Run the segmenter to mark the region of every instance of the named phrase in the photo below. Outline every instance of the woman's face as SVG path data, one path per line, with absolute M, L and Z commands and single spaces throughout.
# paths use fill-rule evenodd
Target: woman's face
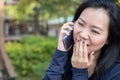
M 73 33 L 74 39 L 74 41 L 75 43 L 80 40 L 84 40 L 87 44 L 88 48 L 88 53 L 93 52 L 91 51 L 98 52 L 99 52 L 103 46 L 107 43 L 108 34 L 109 24 L 109 17 L 107 11 L 101 8 L 86 8 L 81 14 L 77 21 L 75 22 L 74 27 L 75 25 Z

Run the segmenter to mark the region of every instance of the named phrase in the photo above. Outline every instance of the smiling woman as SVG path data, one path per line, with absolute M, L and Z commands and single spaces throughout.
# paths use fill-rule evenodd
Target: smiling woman
M 73 33 L 75 43 L 80 42 L 78 41 L 83 40 L 88 45 L 87 49 L 88 47 L 88 53 L 91 53 L 93 51 L 98 54 L 100 54 L 100 50 L 107 42 L 108 34 L 109 22 L 109 18 L 106 11 L 104 9 L 100 8 L 86 8 L 81 14 L 78 20 L 76 22 L 75 20 L 74 27 L 75 25 L 74 30 L 74 35 Z
M 46 72 L 45 76 L 44 76 L 43 80 L 119 80 L 120 78 L 120 70 L 119 72 L 120 64 L 120 22 L 119 24 L 120 18 L 120 9 L 119 7 L 114 1 L 110 0 L 87 0 L 79 6 L 74 16 L 73 22 L 69 22 L 64 24 L 61 28 L 60 36 L 59 37 L 58 46 L 52 61 L 51 64 Z M 70 48 L 72 49 L 66 50 L 63 43 L 63 37 L 66 35 L 70 36 L 69 35 L 68 31 L 71 30 L 73 30 L 73 35 L 74 43 L 73 47 Z M 71 26 L 74 26 L 74 28 L 71 28 Z

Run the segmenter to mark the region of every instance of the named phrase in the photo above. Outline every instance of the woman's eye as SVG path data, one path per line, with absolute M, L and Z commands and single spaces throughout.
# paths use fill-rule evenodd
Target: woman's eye
M 93 33 L 100 34 L 98 31 L 94 30 L 92 30 Z
M 77 23 L 81 26 L 84 26 L 84 24 L 80 22 Z

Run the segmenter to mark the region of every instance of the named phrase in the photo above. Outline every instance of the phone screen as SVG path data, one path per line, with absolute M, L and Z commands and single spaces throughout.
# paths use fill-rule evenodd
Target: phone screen
M 68 31 L 69 35 L 65 35 L 63 38 L 63 43 L 66 50 L 69 50 L 72 46 L 74 41 L 73 38 L 73 30 L 70 30 Z M 74 27 L 72 26 L 71 26 L 72 28 Z

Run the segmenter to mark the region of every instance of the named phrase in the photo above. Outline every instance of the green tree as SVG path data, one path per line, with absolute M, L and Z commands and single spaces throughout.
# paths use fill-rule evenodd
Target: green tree
M 50 19 L 59 18 L 57 17 L 62 17 L 66 19 L 69 16 L 73 15 L 79 3 L 83 1 L 81 0 L 82 1 L 74 0 L 19 0 L 19 3 L 15 4 L 17 5 L 10 6 L 6 6 L 5 13 L 6 11 L 6 15 L 12 16 L 15 19 L 19 21 L 30 20 L 34 21 L 35 25 L 36 23 L 35 27 L 35 31 L 39 30 L 38 29 L 38 22 L 44 21 L 45 22 Z

